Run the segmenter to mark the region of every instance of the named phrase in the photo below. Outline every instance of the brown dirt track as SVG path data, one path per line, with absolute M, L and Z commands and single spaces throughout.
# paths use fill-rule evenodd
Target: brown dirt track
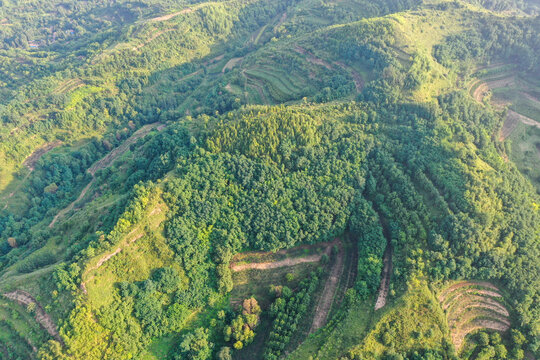
M 334 263 L 333 264 L 326 282 L 321 296 L 317 305 L 313 321 L 309 333 L 312 333 L 325 325 L 334 300 L 334 297 L 341 277 L 344 269 L 344 251 L 341 242 L 338 242 L 337 245 L 339 250 Z M 327 250 L 332 248 L 328 247 Z
M 52 319 L 45 311 L 41 305 L 34 299 L 32 295 L 25 291 L 21 290 L 16 290 L 9 293 L 4 293 L 3 296 L 20 304 L 21 305 L 26 307 L 30 304 L 35 304 L 35 319 L 53 338 L 63 344 L 63 342 L 57 330 L 56 325 Z

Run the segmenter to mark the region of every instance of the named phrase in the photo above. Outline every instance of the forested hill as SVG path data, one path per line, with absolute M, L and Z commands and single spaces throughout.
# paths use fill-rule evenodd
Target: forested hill
M 534 0 L 379 0 L 96 1 L 0 0 L 0 359 L 400 359 L 407 360 L 471 359 L 534 359 L 540 356 L 540 5 Z

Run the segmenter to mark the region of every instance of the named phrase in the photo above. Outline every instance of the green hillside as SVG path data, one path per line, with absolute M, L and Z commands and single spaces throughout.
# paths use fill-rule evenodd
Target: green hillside
M 441 360 L 452 359 L 534 359 L 540 357 L 540 99 L 540 4 L 532 0 L 379 0 L 250 0 L 32 1 L 3 0 L 0 9 L 0 359 L 199 359 L 321 359 Z

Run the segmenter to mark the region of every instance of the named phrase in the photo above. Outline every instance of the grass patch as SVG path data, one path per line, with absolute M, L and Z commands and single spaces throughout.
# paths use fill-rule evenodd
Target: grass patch
M 518 123 L 517 127 L 509 137 L 511 144 L 510 157 L 517 167 L 524 175 L 528 177 L 536 188 L 539 193 L 540 191 L 540 129 L 520 123 Z
M 170 334 L 153 340 L 144 353 L 141 354 L 139 358 L 142 360 L 153 360 L 166 359 L 173 346 L 175 345 L 177 336 L 174 334 Z
M 396 353 L 407 354 L 414 351 L 427 350 L 432 350 L 444 353 L 448 350 L 447 344 L 449 336 L 444 314 L 436 299 L 424 283 L 411 289 L 401 298 L 396 301 L 394 307 L 388 306 L 375 326 L 358 346 L 350 351 L 361 358 L 380 359 L 387 350 L 392 348 Z
M 321 359 L 332 358 L 338 358 L 349 348 L 359 343 L 365 335 L 366 331 L 371 323 L 373 315 L 373 307 L 374 299 L 371 298 L 365 301 L 352 304 L 342 316 L 337 315 L 331 320 L 327 326 L 312 334 L 294 351 L 286 358 L 290 360 L 303 360 L 307 359 L 311 356 L 316 356 Z
M 114 286 L 117 282 L 124 281 L 132 282 L 146 280 L 154 270 L 166 266 L 174 266 L 173 255 L 162 233 L 161 224 L 166 215 L 166 205 L 160 200 L 153 206 L 149 206 L 148 214 L 142 222 L 133 227 L 132 231 L 115 247 L 91 260 L 83 277 L 88 293 L 89 300 L 95 308 L 108 304 L 114 300 Z M 149 234 L 145 233 L 147 228 L 151 230 Z

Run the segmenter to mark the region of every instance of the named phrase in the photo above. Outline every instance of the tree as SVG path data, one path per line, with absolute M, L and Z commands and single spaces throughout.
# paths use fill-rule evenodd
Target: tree
M 184 336 L 179 346 L 179 353 L 176 357 L 177 360 L 182 360 L 186 359 L 191 360 L 205 360 L 210 359 L 212 351 L 213 344 L 209 340 L 209 330 L 201 327 L 196 329 L 193 333 L 190 333 Z
M 229 347 L 222 347 L 218 353 L 217 355 L 217 359 L 220 360 L 232 360 L 232 355 L 231 348 Z

